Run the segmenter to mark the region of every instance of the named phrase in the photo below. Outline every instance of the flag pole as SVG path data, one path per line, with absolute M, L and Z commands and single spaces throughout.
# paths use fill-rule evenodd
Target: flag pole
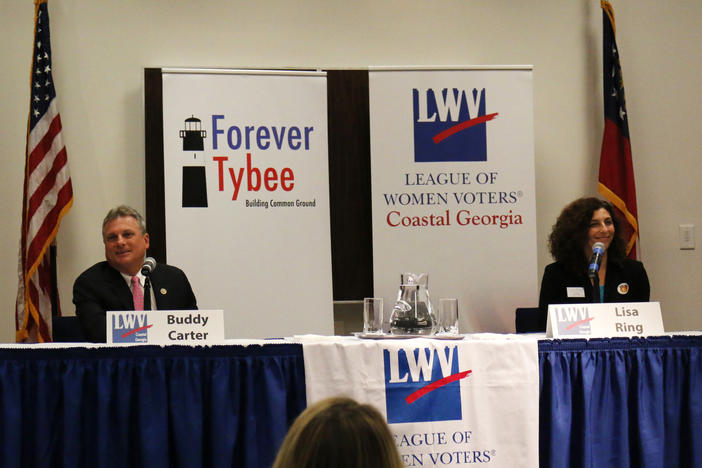
M 57 248 L 55 240 L 53 241 L 50 247 L 50 273 L 51 295 L 51 317 L 61 316 L 58 292 L 57 261 Z

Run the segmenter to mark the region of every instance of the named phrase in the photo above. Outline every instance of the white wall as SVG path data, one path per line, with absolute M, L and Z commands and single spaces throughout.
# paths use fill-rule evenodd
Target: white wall
M 545 241 L 562 206 L 578 196 L 595 194 L 602 128 L 601 77 L 601 10 L 597 0 L 384 0 L 362 1 L 318 0 L 272 0 L 255 2 L 239 0 L 126 0 L 114 1 L 50 0 L 54 74 L 76 201 L 59 232 L 59 286 L 64 313 L 73 313 L 71 290 L 75 276 L 103 257 L 99 226 L 106 210 L 122 202 L 144 211 L 144 145 L 143 68 L 168 66 L 360 68 L 375 65 L 533 64 L 539 273 L 550 260 Z M 661 301 L 666 330 L 702 329 L 702 272 L 699 250 L 678 250 L 678 223 L 692 223 L 702 228 L 702 164 L 699 84 L 702 73 L 702 3 L 697 0 L 618 2 L 614 2 L 627 98 L 638 198 L 643 256 L 652 284 L 652 299 Z M 0 167 L 4 222 L 0 227 L 2 270 L 0 280 L 0 342 L 13 341 L 26 125 L 34 7 L 29 0 L 0 0 Z

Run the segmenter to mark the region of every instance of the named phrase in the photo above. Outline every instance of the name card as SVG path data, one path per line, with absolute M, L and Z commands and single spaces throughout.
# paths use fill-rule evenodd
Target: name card
M 107 339 L 108 344 L 128 343 L 133 344 L 185 345 L 202 344 L 224 341 L 224 323 L 222 310 L 178 310 L 174 311 L 162 310 L 150 310 L 148 311 L 108 311 L 106 323 Z
M 549 305 L 547 320 L 547 337 L 560 338 L 620 337 L 626 337 L 660 335 L 664 333 L 661 311 L 659 302 L 640 302 L 636 303 L 594 303 Z

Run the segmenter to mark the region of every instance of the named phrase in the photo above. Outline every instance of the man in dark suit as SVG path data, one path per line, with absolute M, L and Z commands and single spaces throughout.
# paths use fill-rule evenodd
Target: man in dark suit
M 88 339 L 95 342 L 106 342 L 106 311 L 111 310 L 116 311 L 135 310 L 134 293 L 143 295 L 145 279 L 141 271 L 149 244 L 149 238 L 143 218 L 136 210 L 123 205 L 109 211 L 103 222 L 102 230 L 106 261 L 99 262 L 85 271 L 76 279 L 73 289 L 73 301 L 76 307 L 76 314 Z M 150 293 L 152 309 L 169 310 L 192 310 L 197 309 L 196 299 L 186 276 L 180 269 L 164 264 L 157 264 L 150 275 L 151 288 Z

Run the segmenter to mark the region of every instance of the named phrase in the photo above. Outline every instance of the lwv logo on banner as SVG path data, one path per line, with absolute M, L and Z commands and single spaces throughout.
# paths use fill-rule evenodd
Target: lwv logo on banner
M 462 420 L 460 389 L 460 380 L 468 375 L 471 371 L 459 372 L 457 346 L 448 346 L 442 349 L 428 348 L 400 349 L 387 349 L 383 350 L 387 417 L 390 423 Z
M 421 89 L 414 88 L 413 93 L 415 162 L 483 161 L 487 161 L 487 139 L 486 122 L 496 117 L 498 113 L 486 114 L 486 92 L 485 88 L 468 90 L 456 88 L 433 89 L 435 88 Z

